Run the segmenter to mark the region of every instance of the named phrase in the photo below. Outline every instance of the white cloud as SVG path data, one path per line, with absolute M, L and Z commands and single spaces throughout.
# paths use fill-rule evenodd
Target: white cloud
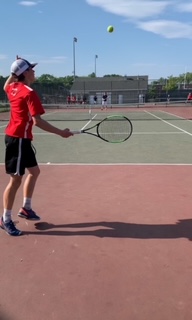
M 27 6 L 34 6 L 38 4 L 37 2 L 31 1 L 23 1 L 19 2 L 20 5 Z
M 188 13 L 192 12 L 192 2 L 191 0 L 187 3 L 182 0 L 118 0 L 85 0 L 90 5 L 99 7 L 105 11 L 127 18 L 129 22 L 133 23 L 139 28 L 145 31 L 149 32 L 154 33 L 163 37 L 171 39 L 180 38 L 185 38 L 192 39 L 192 25 L 190 20 L 185 19 L 185 12 Z M 177 12 L 177 17 L 178 21 L 175 21 L 175 12 Z M 164 20 L 165 16 L 171 18 L 168 20 Z M 149 19 L 152 18 L 153 20 Z
M 192 25 L 187 24 L 176 21 L 156 20 L 155 21 L 139 22 L 138 27 L 146 31 L 149 31 L 162 36 L 166 38 L 172 39 L 175 38 L 192 38 Z
M 133 18 L 137 19 L 144 18 L 152 16 L 161 14 L 170 4 L 170 1 L 163 1 L 141 0 L 90 0 L 86 0 L 88 4 L 100 7 L 106 11 L 109 12 L 129 18 Z

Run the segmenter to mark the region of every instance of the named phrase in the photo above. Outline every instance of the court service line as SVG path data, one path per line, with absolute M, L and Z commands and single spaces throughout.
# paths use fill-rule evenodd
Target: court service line
M 184 132 L 177 132 L 179 131 L 175 132 L 174 131 L 172 132 L 158 132 L 154 131 L 156 132 L 150 131 L 152 132 L 133 132 L 133 135 L 172 135 L 176 134 L 176 135 L 180 134 L 178 135 L 184 134 Z M 42 136 L 53 135 L 53 136 L 56 134 L 45 132 L 45 133 L 43 132 L 41 133 L 33 133 L 33 136 Z M 0 133 L 0 136 L 4 136 L 6 134 L 4 133 Z
M 174 131 L 172 132 L 158 132 L 154 131 L 156 132 L 150 131 L 152 132 L 133 132 L 133 135 L 172 135 L 176 134 L 176 135 L 180 134 L 184 134 L 184 132 L 177 132 L 179 131 L 175 132 Z M 33 136 L 42 136 L 53 135 L 53 136 L 56 134 L 45 132 L 41 132 L 43 133 L 38 132 L 40 133 L 33 133 Z M 4 133 L 0 133 L 0 136 L 4 136 L 6 134 Z
M 82 127 L 81 130 L 83 130 L 90 124 L 88 123 L 92 123 L 90 122 L 98 115 L 96 114 L 85 124 L 86 125 Z
M 145 110 L 146 113 L 149 114 L 154 117 L 171 126 L 183 132 L 184 133 L 188 134 L 188 135 L 192 136 L 192 133 L 188 132 L 189 131 L 184 130 L 181 128 L 172 124 L 169 122 L 155 115 L 150 112 Z
M 54 111 L 52 112 L 45 113 L 41 116 L 44 117 L 45 117 L 45 116 L 53 114 L 58 113 L 58 111 Z
M 177 132 L 179 131 L 175 132 L 174 131 L 172 132 L 158 132 L 154 131 L 156 132 L 150 131 L 152 132 L 133 132 L 133 135 L 167 135 L 171 134 L 169 135 L 176 134 L 184 134 L 184 132 Z

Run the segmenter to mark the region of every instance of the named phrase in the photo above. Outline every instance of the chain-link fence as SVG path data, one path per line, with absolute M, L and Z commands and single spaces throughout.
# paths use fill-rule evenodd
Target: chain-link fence
M 71 93 L 63 86 L 51 84 L 48 84 L 34 83 L 32 86 L 39 96 L 42 103 L 48 104 L 49 103 L 67 103 L 67 96 Z M 7 103 L 8 101 L 7 96 L 3 88 L 5 80 L 1 79 L 0 80 L 0 103 Z
M 179 89 L 167 92 L 163 87 L 158 86 L 156 91 L 155 89 L 152 94 L 150 85 L 143 86 L 139 83 L 139 87 L 133 87 L 126 89 L 120 87 L 116 90 L 113 83 L 108 90 L 86 90 L 82 92 L 80 90 L 74 91 L 76 90 L 70 91 L 63 86 L 51 83 L 52 84 L 46 83 L 42 84 L 37 82 L 38 83 L 34 83 L 32 87 L 36 90 L 43 104 L 67 104 L 69 99 L 68 98 L 69 96 L 75 98 L 70 100 L 70 103 L 81 104 L 84 102 L 90 104 L 94 104 L 94 96 L 97 95 L 97 104 L 101 104 L 104 91 L 107 93 L 108 99 L 107 98 L 108 104 L 116 105 L 121 104 L 141 103 L 154 102 L 161 102 L 169 100 L 172 101 L 186 100 L 189 92 L 192 90 L 188 89 Z M 0 103 L 3 104 L 8 103 L 6 94 L 3 89 L 4 83 L 4 79 L 0 79 Z M 132 82 L 129 83 L 133 86 Z

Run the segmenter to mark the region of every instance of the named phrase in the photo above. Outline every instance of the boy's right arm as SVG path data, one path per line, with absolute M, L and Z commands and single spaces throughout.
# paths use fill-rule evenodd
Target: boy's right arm
M 6 88 L 12 83 L 16 81 L 16 79 L 15 75 L 13 75 L 11 74 L 6 81 L 3 88 L 6 93 Z
M 51 125 L 50 123 L 43 119 L 42 119 L 40 115 L 37 115 L 32 117 L 34 125 L 40 128 L 45 131 L 58 135 L 64 138 L 69 138 L 67 137 L 73 136 L 73 133 L 67 128 L 63 130 L 60 129 L 56 127 Z

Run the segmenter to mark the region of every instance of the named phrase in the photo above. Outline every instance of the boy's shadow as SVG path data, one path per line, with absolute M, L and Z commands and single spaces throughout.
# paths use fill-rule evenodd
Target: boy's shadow
M 56 225 L 45 222 L 40 222 L 35 224 L 36 231 L 30 231 L 25 233 L 30 234 L 42 235 L 65 236 L 94 236 L 102 238 L 106 237 L 119 238 L 125 238 L 148 239 L 169 239 L 186 238 L 192 241 L 192 219 L 186 219 L 182 220 L 178 220 L 175 224 L 141 224 L 120 222 L 116 221 L 112 222 L 103 221 L 68 224 L 64 224 Z M 74 230 L 65 230 L 67 229 L 76 229 Z M 90 228 L 95 228 L 91 231 Z

